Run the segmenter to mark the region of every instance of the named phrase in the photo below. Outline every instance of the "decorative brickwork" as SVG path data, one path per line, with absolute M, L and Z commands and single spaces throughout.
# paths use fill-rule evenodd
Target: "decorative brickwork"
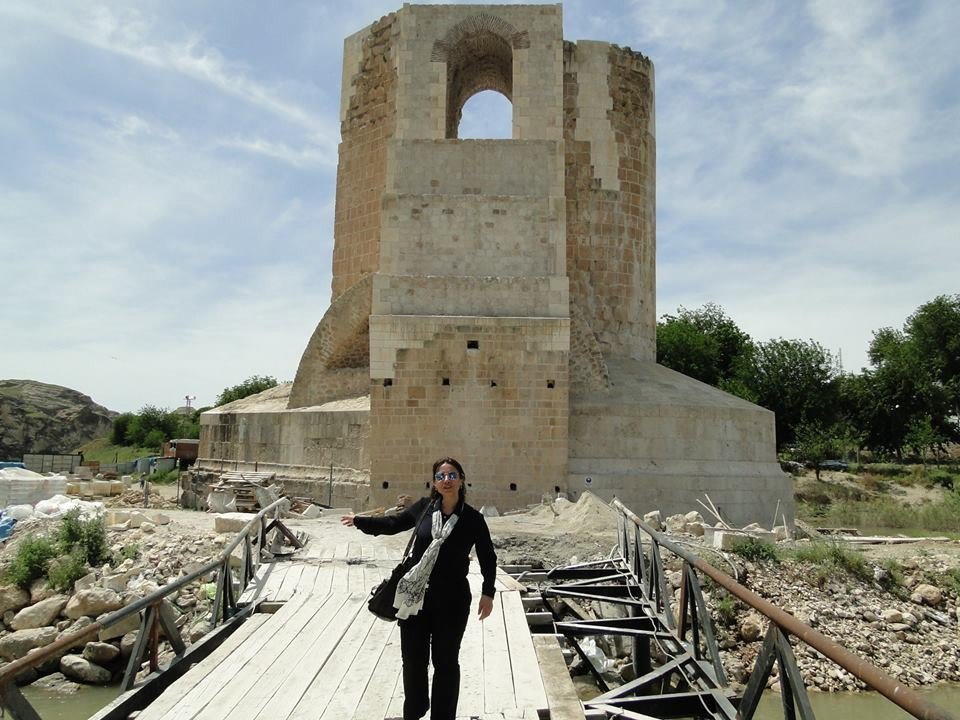
M 394 135 L 396 128 L 396 95 L 397 75 L 393 47 L 394 37 L 398 31 L 395 14 L 390 14 L 371 26 L 363 38 L 361 54 L 350 81 L 347 106 L 342 117 L 335 209 L 332 300 L 336 299 L 365 275 L 376 271 L 378 266 L 381 213 L 380 205 L 386 179 L 387 141 Z M 350 72 L 348 65 L 353 58 L 347 57 L 345 61 L 345 76 Z

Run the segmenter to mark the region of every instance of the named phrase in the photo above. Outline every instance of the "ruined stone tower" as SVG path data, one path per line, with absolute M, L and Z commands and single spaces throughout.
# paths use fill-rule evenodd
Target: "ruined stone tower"
M 422 494 L 433 458 L 451 454 L 465 463 L 472 501 L 507 509 L 538 501 L 544 493 L 593 491 L 606 498 L 617 495 L 638 509 L 690 510 L 705 490 L 732 519 L 750 518 L 770 502 L 792 507 L 789 486 L 775 462 L 772 413 L 655 365 L 655 157 L 653 64 L 640 54 L 602 42 L 564 42 L 560 5 L 407 5 L 345 40 L 331 304 L 306 347 L 294 383 L 284 388 L 203 415 L 200 465 L 272 468 L 288 479 L 324 480 L 335 504 L 390 504 L 398 494 Z M 458 140 L 457 133 L 464 102 L 482 90 L 496 90 L 512 102 L 511 140 Z

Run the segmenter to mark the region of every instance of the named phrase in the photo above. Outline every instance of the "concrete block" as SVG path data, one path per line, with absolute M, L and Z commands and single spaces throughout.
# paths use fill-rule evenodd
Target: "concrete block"
M 257 515 L 253 513 L 231 512 L 218 514 L 214 516 L 214 528 L 215 532 L 225 534 L 235 534 L 243 530 L 244 526 Z

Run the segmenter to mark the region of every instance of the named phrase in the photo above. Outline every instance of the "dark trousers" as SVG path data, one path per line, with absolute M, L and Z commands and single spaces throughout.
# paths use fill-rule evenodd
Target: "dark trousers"
M 418 615 L 399 622 L 403 665 L 404 703 L 403 720 L 419 720 L 430 709 L 430 720 L 455 720 L 460 680 L 459 652 L 469 613 L 471 597 L 466 580 L 462 584 L 452 588 L 428 588 L 423 607 Z M 434 669 L 432 692 L 428 697 L 428 663 L 431 657 Z

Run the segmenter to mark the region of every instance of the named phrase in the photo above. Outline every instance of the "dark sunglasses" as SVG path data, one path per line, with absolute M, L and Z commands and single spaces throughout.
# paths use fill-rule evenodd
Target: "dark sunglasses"
M 459 473 L 456 471 L 451 471 L 446 473 L 440 472 L 435 473 L 435 479 L 438 483 L 444 480 L 444 479 L 448 479 L 452 481 L 457 481 L 460 477 Z

